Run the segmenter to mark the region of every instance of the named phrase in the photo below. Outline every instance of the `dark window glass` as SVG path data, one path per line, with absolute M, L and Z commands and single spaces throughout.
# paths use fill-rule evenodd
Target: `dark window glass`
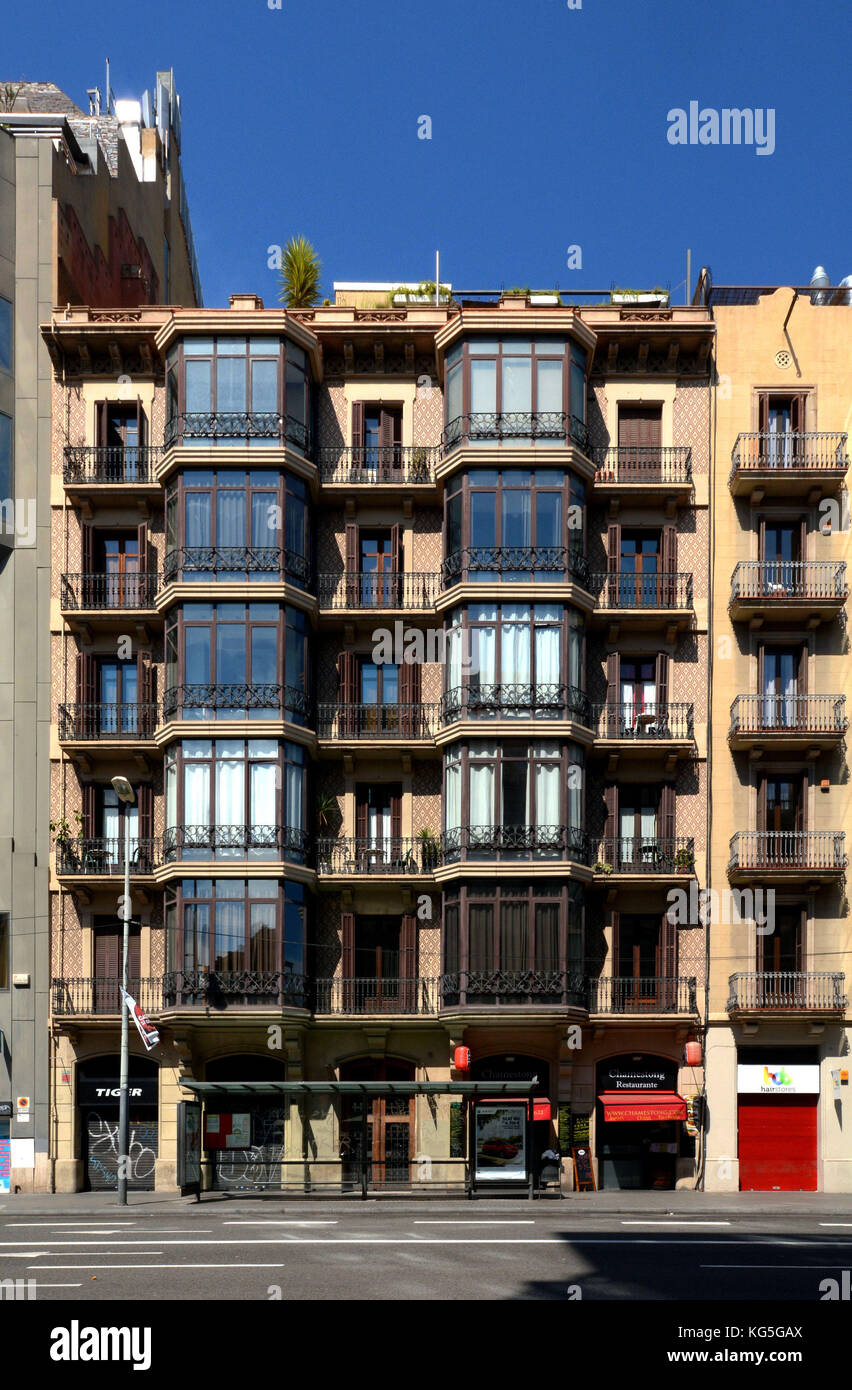
M 0 412 L 0 502 L 12 496 L 12 456 L 11 452 L 12 438 L 12 422 L 10 417 Z
M 9 914 L 0 912 L 0 989 L 9 989 L 9 958 L 10 952 L 9 929 Z
M 12 370 L 12 306 L 9 300 L 0 296 L 0 369 L 8 371 Z

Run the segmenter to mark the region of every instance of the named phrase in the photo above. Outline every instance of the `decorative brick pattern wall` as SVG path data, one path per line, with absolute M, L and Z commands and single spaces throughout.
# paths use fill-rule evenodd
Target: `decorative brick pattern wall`
M 672 443 L 676 446 L 690 446 L 692 451 L 692 466 L 694 475 L 707 474 L 709 453 L 709 392 L 707 383 L 681 380 L 678 384 L 673 410 Z
M 317 442 L 320 447 L 343 447 L 349 442 L 349 424 L 347 416 L 344 384 L 328 382 L 318 389 L 318 433 Z
M 418 387 L 413 406 L 413 444 L 431 447 L 440 445 L 443 426 L 443 395 L 436 385 L 433 376 L 431 390 L 425 384 Z

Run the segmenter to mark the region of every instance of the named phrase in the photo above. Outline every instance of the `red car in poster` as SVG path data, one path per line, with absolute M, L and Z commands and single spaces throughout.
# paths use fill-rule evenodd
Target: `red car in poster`
M 496 1157 L 507 1159 L 515 1158 L 519 1151 L 518 1146 L 498 1138 L 492 1138 L 484 1141 L 481 1147 L 482 1156 Z

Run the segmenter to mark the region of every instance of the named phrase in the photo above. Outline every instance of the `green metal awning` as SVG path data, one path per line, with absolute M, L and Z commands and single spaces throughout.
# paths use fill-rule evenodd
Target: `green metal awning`
M 526 1096 L 532 1094 L 536 1081 L 369 1081 L 316 1081 L 210 1082 L 181 1079 L 180 1086 L 200 1097 L 227 1095 L 288 1095 L 292 1096 L 327 1095 L 362 1095 L 371 1096 L 394 1095 L 404 1096 L 445 1094 L 467 1096 Z

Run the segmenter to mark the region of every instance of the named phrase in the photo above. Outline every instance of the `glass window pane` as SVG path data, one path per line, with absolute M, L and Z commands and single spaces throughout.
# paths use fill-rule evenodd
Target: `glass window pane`
M 251 362 L 251 372 L 252 394 L 251 408 L 253 412 L 262 412 L 277 413 L 277 393 L 278 365 L 277 361 L 264 361 Z
M 487 547 L 496 545 L 496 494 L 488 492 L 472 492 L 470 498 L 470 544 L 474 547 Z
M 241 357 L 223 357 L 219 355 L 217 362 L 217 400 L 216 404 L 218 412 L 241 412 L 246 410 L 246 366 L 245 359 Z
M 272 684 L 276 682 L 277 633 L 275 627 L 262 627 L 254 626 L 251 630 L 251 680 L 253 684 Z
M 242 684 L 246 681 L 245 640 L 245 627 L 242 623 L 218 624 L 216 631 L 216 675 L 218 684 Z
M 213 338 L 199 337 L 194 337 L 190 338 L 186 338 L 183 343 L 183 351 L 185 357 L 194 356 L 212 356 L 213 350 Z
M 496 362 L 487 360 L 471 362 L 471 409 L 472 413 L 489 412 L 495 412 L 497 408 L 497 375 Z
M 504 356 L 502 360 L 502 412 L 531 413 L 531 360 L 527 358 L 508 357 Z
M 191 413 L 207 413 L 212 409 L 211 396 L 211 361 L 199 360 L 201 361 L 188 361 L 185 366 L 186 400 L 186 410 Z
M 211 645 L 209 627 L 190 626 L 185 629 L 185 670 L 186 682 L 190 684 L 206 684 L 211 680 L 210 659 Z
M 12 366 L 12 306 L 10 301 L 0 295 L 0 369 L 10 371 Z

